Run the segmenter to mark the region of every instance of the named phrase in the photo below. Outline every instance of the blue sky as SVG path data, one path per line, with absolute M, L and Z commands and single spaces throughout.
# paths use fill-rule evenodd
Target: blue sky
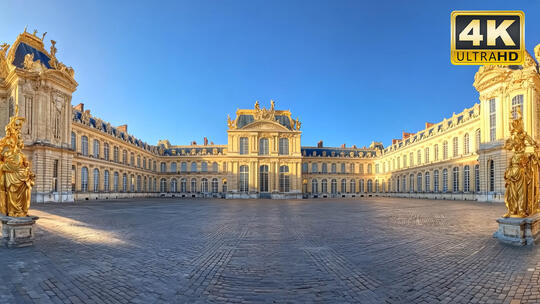
M 399 138 L 402 131 L 415 132 L 423 128 L 426 121 L 437 122 L 476 103 L 479 97 L 472 85 L 477 66 L 453 66 L 450 62 L 450 14 L 452 10 L 524 10 L 526 22 L 525 42 L 530 53 L 540 41 L 540 1 L 526 1 L 236 1 L 20 1 L 0 2 L 0 42 L 12 43 L 27 24 L 30 31 L 48 32 L 46 40 L 56 39 L 59 59 L 74 68 L 79 86 L 73 97 L 73 105 L 81 102 L 97 116 L 116 125 L 128 123 L 128 132 L 151 144 L 166 138 L 173 144 L 189 144 L 193 139 L 200 143 L 205 135 L 217 144 L 226 144 L 226 117 L 238 108 L 251 108 L 256 100 L 266 107 L 273 98 L 278 109 L 289 109 L 302 123 L 302 145 L 309 146 L 323 140 L 326 146 L 352 145 L 367 146 L 374 140 L 388 145 L 392 138 Z

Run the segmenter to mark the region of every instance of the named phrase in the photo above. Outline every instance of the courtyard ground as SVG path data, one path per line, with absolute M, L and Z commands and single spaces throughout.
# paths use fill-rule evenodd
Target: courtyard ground
M 495 219 L 506 211 L 502 204 L 386 198 L 278 201 L 273 200 L 161 199 L 147 199 L 112 201 L 89 201 L 71 204 L 33 204 L 31 214 L 39 216 L 35 245 L 29 248 L 13 249 L 0 248 L 0 303 L 330 303 L 540 303 L 540 246 L 518 248 L 501 244 L 491 236 L 497 227 Z

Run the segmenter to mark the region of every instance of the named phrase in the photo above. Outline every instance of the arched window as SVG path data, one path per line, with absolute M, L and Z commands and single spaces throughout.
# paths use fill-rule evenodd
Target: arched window
M 287 166 L 280 166 L 280 173 L 279 177 L 280 183 L 280 192 L 290 192 L 290 186 L 289 167 Z
M 289 142 L 288 138 L 280 138 L 279 141 L 279 155 L 289 155 Z
M 336 179 L 332 179 L 331 182 L 331 192 L 332 194 L 336 194 L 337 192 L 337 183 Z
M 177 171 L 177 164 L 176 162 L 172 162 L 170 165 L 170 172 L 176 173 Z
M 439 192 L 439 172 L 440 171 L 436 170 L 434 172 L 433 185 L 434 183 L 434 192 Z
M 123 190 L 121 191 L 126 192 L 127 192 L 127 175 L 125 172 L 123 175 L 123 181 L 122 179 L 123 184 L 122 186 L 123 188 L 122 187 Z
M 222 181 L 222 191 L 223 193 L 227 193 L 228 186 L 227 185 L 227 181 L 228 180 L 224 179 Z
M 218 173 L 219 169 L 218 163 L 217 162 L 213 162 L 212 165 L 212 170 L 214 173 Z
M 427 172 L 425 174 L 425 192 L 429 192 L 431 191 L 430 184 L 430 174 L 431 173 Z
M 373 183 L 371 179 L 370 178 L 367 182 L 367 192 L 369 193 L 373 192 L 373 185 L 372 185 Z
M 181 172 L 187 172 L 187 164 L 186 162 L 182 162 L 181 165 Z
M 414 175 L 412 174 L 410 174 L 409 179 L 409 192 L 413 192 L 414 190 Z
M 340 192 L 342 193 L 346 193 L 346 179 L 342 179 L 341 182 L 341 187 Z
M 331 166 L 331 173 L 337 173 L 337 167 L 335 163 L 332 163 Z
M 209 189 L 208 186 L 209 186 L 208 183 L 208 179 L 206 178 L 202 178 L 201 181 L 201 192 L 206 193 L 210 192 L 207 190 Z
M 98 192 L 99 190 L 99 184 L 100 180 L 99 171 L 96 167 L 93 171 L 94 178 L 93 181 L 93 188 L 94 192 Z
M 260 192 L 268 192 L 268 188 L 269 172 L 268 165 L 261 165 L 259 169 L 259 188 Z
M 154 178 L 153 181 L 153 188 L 154 192 L 157 192 L 157 178 Z
M 478 151 L 480 147 L 481 137 L 481 133 L 480 129 L 477 129 L 475 133 L 476 140 L 475 145 L 476 151 Z
M 488 162 L 489 174 L 489 191 L 491 192 L 495 191 L 495 171 L 494 162 L 493 160 L 489 160 Z
M 76 151 L 77 145 L 76 140 L 76 136 L 75 132 L 71 132 L 71 149 L 75 151 Z
M 312 191 L 310 192 L 314 193 L 318 193 L 318 183 L 317 179 L 312 179 L 312 189 L 311 189 Z
M 479 164 L 475 165 L 475 190 L 476 192 L 480 192 L 480 179 Z
M 195 178 L 192 178 L 190 184 L 190 192 L 194 193 L 197 192 L 197 182 Z
M 249 190 L 249 167 L 246 165 L 241 165 L 239 169 L 239 184 L 238 188 L 240 192 L 245 192 L 246 194 Z
M 259 155 L 268 155 L 269 153 L 269 142 L 267 138 L 260 138 L 259 141 Z
M 402 178 L 402 192 L 406 192 L 406 175 L 403 175 Z
M 141 192 L 142 190 L 142 180 L 140 175 L 138 175 L 137 178 L 137 192 Z
M 469 134 L 467 132 L 464 136 L 463 142 L 464 152 L 462 153 L 466 154 L 469 154 L 470 150 L 469 138 Z
M 314 173 L 318 173 L 318 164 L 316 163 L 312 163 L 312 168 L 311 172 Z
M 417 192 L 422 192 L 422 175 L 423 174 L 419 173 L 417 175 Z
M 442 190 L 445 194 L 448 190 L 448 173 L 446 167 L 444 170 L 443 168 L 442 175 L 443 175 L 442 178 L 443 188 Z
M 459 190 L 459 169 L 458 167 L 454 167 L 453 170 L 453 192 L 458 192 Z
M 218 191 L 218 180 L 217 178 L 213 178 L 212 181 L 212 193 L 217 193 Z
M 459 138 L 455 137 L 453 139 L 453 157 L 457 157 L 458 155 L 458 139 Z
M 350 182 L 350 192 L 352 193 L 356 193 L 356 183 L 355 179 L 351 179 Z
M 490 136 L 490 141 L 494 141 L 496 138 L 496 106 L 495 99 L 493 98 L 489 100 L 489 116 Z
M 161 162 L 160 167 L 160 171 L 164 173 L 165 171 L 166 173 L 166 164 L 165 162 Z
M 184 193 L 187 192 L 187 182 L 186 178 L 182 178 L 180 181 L 180 192 Z
M 82 167 L 81 170 L 81 191 L 83 192 L 87 192 L 88 190 L 88 170 L 86 167 Z
M 160 181 L 160 192 L 162 193 L 166 192 L 167 188 L 166 190 L 167 187 L 166 186 L 166 179 L 164 178 L 163 177 Z
M 114 162 L 117 162 L 118 164 L 119 160 L 119 148 L 116 146 L 114 146 L 113 150 L 113 154 Z
M 81 139 L 81 151 L 82 155 L 87 156 L 88 156 L 88 137 L 86 136 L 82 136 Z
M 379 180 L 375 180 L 375 192 L 379 192 Z
M 104 191 L 107 192 L 109 191 L 109 172 L 110 171 L 106 170 L 104 172 Z
M 359 186 L 359 190 L 361 193 L 365 192 L 364 184 L 364 180 L 362 179 L 360 179 Z
M 248 138 L 246 137 L 241 137 L 239 140 L 239 154 L 243 154 L 242 155 L 248 154 L 248 147 L 249 149 L 248 142 Z
M 119 174 L 118 172 L 114 172 L 114 180 L 113 182 L 114 192 L 118 192 L 119 190 Z
M 145 176 L 143 180 L 143 190 L 144 192 L 148 192 L 147 183 L 147 177 Z
M 463 191 L 465 192 L 469 192 L 470 190 L 470 169 L 469 165 L 465 165 L 467 166 L 464 166 L 464 176 Z
M 204 162 L 204 160 L 201 164 L 201 172 L 206 172 L 208 171 L 208 167 L 207 162 Z
M 109 159 L 109 145 L 108 143 L 104 143 L 104 159 L 108 161 Z
M 327 188 L 327 180 L 325 179 L 324 178 L 321 182 L 321 192 L 324 193 L 328 193 Z
M 443 143 L 443 160 L 446 160 L 448 157 L 448 143 L 449 142 L 445 141 Z
M 170 192 L 177 192 L 177 179 L 175 178 L 174 177 L 171 181 Z
M 322 165 L 322 173 L 328 173 L 327 166 L 326 162 L 325 164 L 324 162 Z
M 191 164 L 191 168 L 190 171 L 193 172 L 197 172 L 197 164 L 196 162 L 192 162 Z
M 521 95 L 517 95 L 512 98 L 512 106 L 511 111 L 513 119 L 516 119 L 517 117 L 517 109 L 520 108 L 522 115 L 523 113 L 523 95 L 519 94 Z

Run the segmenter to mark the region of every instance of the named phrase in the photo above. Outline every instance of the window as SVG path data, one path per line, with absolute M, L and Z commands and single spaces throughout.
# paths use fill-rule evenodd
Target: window
M 359 191 L 361 192 L 365 192 L 364 189 L 365 191 L 364 186 L 364 180 L 362 179 L 360 179 L 359 186 Z
M 76 134 L 73 132 L 71 132 L 71 150 L 72 148 L 75 152 L 76 150 L 77 145 L 76 142 Z
M 195 178 L 192 178 L 190 184 L 190 192 L 193 193 L 197 192 L 197 182 Z
M 218 163 L 217 162 L 213 162 L 212 165 L 212 172 L 217 173 L 218 173 L 219 169 Z
M 248 192 L 249 190 L 249 169 L 247 165 L 241 165 L 239 169 L 239 185 L 238 187 L 240 192 Z
M 437 161 L 439 160 L 439 147 L 437 143 L 435 146 L 434 144 L 434 160 Z
M 134 153 L 130 153 L 130 164 L 131 166 L 135 166 L 135 162 Z
M 186 178 L 182 178 L 180 181 L 180 192 L 184 193 L 187 192 L 187 182 Z
M 123 191 L 123 192 L 127 192 L 127 176 L 125 172 L 123 175 L 123 186 L 122 184 L 123 188 L 122 187 Z
M 345 163 L 342 163 L 341 166 L 341 171 L 339 172 L 343 173 L 346 173 L 346 167 Z
M 148 191 L 147 184 L 147 177 L 144 177 L 143 186 L 143 191 L 146 192 Z
M 109 191 L 109 172 L 110 171 L 106 170 L 104 172 L 104 191 L 107 192 Z
M 459 153 L 458 146 L 458 139 L 459 138 L 455 137 L 453 139 L 453 157 L 457 157 Z
M 422 175 L 423 174 L 419 173 L 417 175 L 417 192 L 422 192 Z
M 260 166 L 259 175 L 259 184 L 260 192 L 268 192 L 268 171 L 269 173 L 268 165 L 262 165 Z
M 280 166 L 280 173 L 279 177 L 280 187 L 280 192 L 290 192 L 289 166 Z
M 431 173 L 427 172 L 425 174 L 425 192 L 429 192 L 431 191 L 430 184 L 430 174 Z
M 310 192 L 314 193 L 318 193 L 318 184 L 317 179 L 312 179 L 312 191 Z
M 58 167 L 59 163 L 58 159 L 55 159 L 53 162 L 53 173 L 52 184 L 52 188 L 53 192 L 57 192 L 58 190 Z
M 131 175 L 130 180 L 130 190 L 131 192 L 135 192 L 135 179 L 134 175 Z
M 355 173 L 355 164 L 350 164 L 350 173 L 353 174 Z
M 495 186 L 495 173 L 494 162 L 493 160 L 489 160 L 488 162 L 489 174 L 489 191 L 492 192 L 496 190 L 494 190 Z
M 443 174 L 442 179 L 443 187 L 442 191 L 446 193 L 448 190 L 448 173 L 446 167 L 444 170 L 443 168 L 442 176 Z
M 445 141 L 443 143 L 443 160 L 446 160 L 448 157 L 448 143 L 449 142 Z
M 81 139 L 81 151 L 82 155 L 87 156 L 88 156 L 88 137 L 84 136 L 82 136 Z
M 172 162 L 170 165 L 170 172 L 176 173 L 177 171 L 177 164 L 176 162 Z M 176 192 L 174 191 L 170 190 L 173 192 Z
M 166 192 L 166 179 L 164 178 L 163 177 L 160 181 L 160 192 L 162 193 Z
M 227 180 L 225 179 L 223 179 L 222 184 L 222 191 L 223 193 L 227 193 L 227 186 L 228 188 L 227 184 Z
M 380 173 L 380 168 L 379 164 L 375 164 L 375 172 L 376 174 Z
M 289 153 L 289 142 L 288 138 L 280 138 L 279 141 L 279 154 L 282 155 L 288 155 Z
M 312 163 L 312 173 L 318 173 L 318 164 L 316 163 Z
M 364 168 L 363 164 L 359 164 L 359 173 L 362 174 L 364 173 Z
M 187 172 L 187 164 L 186 162 L 182 162 L 181 164 L 181 168 L 180 171 L 183 172 Z
M 248 154 L 248 138 L 246 137 L 241 137 L 239 140 L 239 153 L 243 155 Z
M 127 150 L 123 150 L 123 158 L 122 160 L 123 164 L 127 164 Z
M 375 183 L 375 192 L 379 192 L 379 180 L 376 180 Z
M 321 182 L 321 192 L 324 193 L 328 193 L 327 188 L 327 180 L 325 179 L 324 178 Z
M 470 168 L 467 164 L 465 167 L 464 165 L 464 176 L 463 191 L 465 192 L 469 192 L 470 190 Z
M 201 192 L 206 193 L 210 192 L 207 190 L 209 189 L 208 186 L 209 186 L 208 183 L 208 179 L 206 178 L 202 178 L 201 181 Z
M 260 138 L 259 141 L 259 155 L 268 155 L 269 153 L 269 142 L 267 138 Z
M 142 186 L 141 176 L 139 174 L 137 177 L 137 192 L 141 192 Z
M 108 143 L 104 143 L 104 159 L 108 161 L 109 159 L 109 145 Z
M 119 173 L 117 172 L 114 173 L 113 188 L 114 192 L 118 192 L 119 190 Z
M 322 173 L 327 173 L 328 169 L 327 171 L 327 165 L 328 164 L 324 163 L 322 165 Z
M 372 185 L 373 183 L 371 179 L 370 178 L 367 182 L 367 191 L 368 193 L 372 193 L 373 191 L 373 185 Z
M 429 163 L 430 159 L 430 154 L 429 147 L 426 147 L 425 149 L 425 153 L 423 154 L 425 154 L 424 159 L 425 157 L 425 163 Z
M 217 178 L 213 178 L 212 181 L 212 193 L 217 193 L 218 191 L 218 180 Z
M 336 179 L 332 179 L 331 182 L 331 192 L 332 194 L 336 194 L 337 192 L 337 183 Z
M 467 132 L 464 136 L 463 141 L 463 149 L 464 149 L 463 153 L 465 154 L 469 154 L 470 150 L 469 143 L 469 135 Z
M 459 169 L 458 167 L 454 167 L 453 170 L 453 192 L 458 192 L 459 190 Z
M 512 98 L 511 112 L 513 119 L 516 119 L 517 117 L 517 109 L 519 108 L 521 113 L 523 114 L 523 95 L 517 95 Z
M 496 108 L 495 99 L 490 99 L 489 102 L 489 116 L 490 136 L 490 141 L 495 141 L 496 137 Z
M 201 172 L 208 172 L 208 167 L 207 162 L 202 162 L 201 165 Z
M 302 173 L 307 173 L 308 171 L 308 164 L 306 163 L 302 163 Z
M 346 180 L 344 179 L 341 180 L 341 185 L 340 192 L 342 193 L 346 193 Z
M 406 177 L 404 174 L 402 177 L 402 187 L 401 185 L 402 192 L 405 192 L 406 190 Z
M 480 178 L 479 165 L 475 165 L 475 191 L 478 192 L 480 191 Z
M 353 179 L 351 179 L 350 182 L 350 192 L 352 193 L 356 193 L 356 181 Z
M 407 164 L 407 155 L 404 155 L 403 158 L 403 168 L 406 168 Z M 398 156 L 398 168 L 399 170 L 400 159 Z
M 331 166 L 331 173 L 336 173 L 337 171 L 337 167 L 335 163 L 332 163 Z
M 119 160 L 119 149 L 116 145 L 113 150 L 114 163 L 115 162 L 117 162 L 118 164 Z
M 476 136 L 475 142 L 476 140 L 475 145 L 476 151 L 478 151 L 480 147 L 481 137 L 480 129 L 477 129 L 475 133 L 475 138 Z
M 165 162 L 161 162 L 160 166 L 160 170 L 162 173 L 166 172 L 166 164 Z
M 368 164 L 367 169 L 367 173 L 370 174 L 372 173 L 372 165 L 370 164 Z
M 141 166 L 141 160 L 140 156 L 137 156 L 137 158 L 136 163 L 138 168 L 142 167 Z
M 143 159 L 143 168 L 146 169 L 147 169 L 147 162 L 145 156 Z
M 414 175 L 412 174 L 410 174 L 409 179 L 409 192 L 413 192 L 414 190 Z
M 417 165 L 420 165 L 422 163 L 421 156 L 421 152 L 419 149 L 417 152 Z
M 434 190 L 432 191 L 436 192 L 439 192 L 439 172 L 440 171 L 436 170 L 434 172 L 433 185 L 434 183 Z
M 93 188 L 94 192 L 98 192 L 99 190 L 99 184 L 100 180 L 99 171 L 96 167 L 93 171 L 94 178 L 93 181 L 94 181 Z
M 88 170 L 86 167 L 82 167 L 81 170 L 81 191 L 83 192 L 87 192 L 88 190 Z
M 193 162 L 191 164 L 191 168 L 190 172 L 197 172 L 197 163 Z

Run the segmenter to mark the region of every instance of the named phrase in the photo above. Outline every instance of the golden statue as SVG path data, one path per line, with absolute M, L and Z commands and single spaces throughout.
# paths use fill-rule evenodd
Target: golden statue
M 25 120 L 23 117 L 18 116 L 18 106 L 15 107 L 15 115 L 11 118 L 5 129 L 6 136 L 0 140 L 0 212 L 6 216 L 21 217 L 27 216 L 30 205 L 31 191 L 35 181 L 35 176 L 31 169 L 31 165 L 22 151 L 24 145 L 21 136 L 22 125 Z
M 539 210 L 538 201 L 539 203 L 539 190 L 538 192 L 539 182 L 538 175 L 540 166 L 537 150 L 540 146 L 524 131 L 522 117 L 520 107 L 516 112 L 516 118 L 511 117 L 510 138 L 507 139 L 503 149 L 514 151 L 504 175 L 506 191 L 505 194 L 505 202 L 508 212 L 502 217 L 525 217 L 536 214 Z M 534 152 L 526 152 L 528 146 L 534 147 Z

